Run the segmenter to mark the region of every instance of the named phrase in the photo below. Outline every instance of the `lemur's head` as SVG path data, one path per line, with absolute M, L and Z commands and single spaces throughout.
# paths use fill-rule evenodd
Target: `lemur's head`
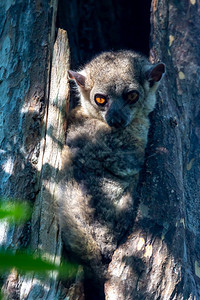
M 154 108 L 156 99 L 155 94 L 157 88 L 162 77 L 165 72 L 165 65 L 161 63 L 153 65 L 144 57 L 132 51 L 120 51 L 118 52 L 106 52 L 98 56 L 85 66 L 80 72 L 68 71 L 69 78 L 75 80 L 80 92 L 81 105 L 89 116 L 100 119 L 106 122 L 109 126 L 117 128 L 123 128 L 127 126 L 132 122 L 134 118 L 141 116 L 141 114 L 147 116 Z

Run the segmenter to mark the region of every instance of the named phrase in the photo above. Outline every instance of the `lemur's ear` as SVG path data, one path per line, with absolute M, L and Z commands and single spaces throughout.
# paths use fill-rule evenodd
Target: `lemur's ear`
M 165 73 L 165 64 L 161 62 L 162 63 L 159 63 L 153 66 L 147 71 L 146 72 L 146 76 L 148 80 L 148 81 L 153 83 L 155 82 L 159 82 Z
M 85 87 L 85 76 L 84 76 L 81 74 L 80 73 L 69 70 L 68 73 L 69 78 L 75 80 L 78 85 L 83 88 Z

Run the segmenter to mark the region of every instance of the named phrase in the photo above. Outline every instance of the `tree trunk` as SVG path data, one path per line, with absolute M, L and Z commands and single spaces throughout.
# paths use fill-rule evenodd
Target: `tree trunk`
M 51 77 L 49 90 L 48 105 L 44 115 L 45 123 L 45 147 L 43 151 L 41 150 L 38 159 L 38 163 L 41 159 L 42 170 L 41 168 L 40 177 L 41 188 L 35 200 L 34 211 L 33 211 L 31 231 L 31 249 L 40 251 L 43 257 L 57 264 L 60 264 L 62 249 L 61 237 L 56 215 L 55 195 L 56 189 L 56 180 L 60 167 L 60 153 L 65 140 L 65 112 L 68 106 L 68 94 L 67 71 L 69 68 L 69 51 L 66 31 L 59 30 L 54 47 L 51 70 Z M 45 299 L 58 299 L 64 292 L 58 280 L 53 279 L 53 273 L 52 278 L 44 280 L 39 280 L 33 277 L 30 285 L 29 277 L 23 277 L 19 279 L 20 289 L 20 299 L 37 299 L 42 296 Z
M 134 47 L 141 51 L 144 47 L 144 40 L 140 43 L 139 38 L 143 29 L 136 19 L 138 2 L 123 1 L 114 5 L 112 1 L 98 1 L 90 0 L 88 5 L 85 1 L 41 0 L 28 1 L 1 0 L 0 9 L 0 41 L 1 57 L 0 80 L 0 138 L 1 148 L 0 195 L 6 198 L 18 198 L 27 200 L 34 204 L 32 220 L 24 226 L 11 227 L 6 223 L 0 223 L 0 241 L 2 246 L 15 248 L 31 246 L 32 250 L 38 250 L 46 257 L 59 264 L 62 251 L 62 245 L 59 227 L 55 217 L 54 196 L 56 189 L 56 180 L 60 165 L 60 154 L 64 141 L 65 122 L 64 118 L 68 96 L 68 88 L 66 71 L 69 67 L 69 50 L 66 32 L 59 29 L 55 43 L 55 21 L 58 4 L 58 15 L 57 26 L 69 31 L 69 41 L 72 54 L 72 67 L 82 63 L 93 54 L 102 50 Z M 157 108 L 151 116 L 152 126 L 150 131 L 145 164 L 140 176 L 135 212 L 135 221 L 128 236 L 114 253 L 108 269 L 109 277 L 105 285 L 105 296 L 106 300 L 151 299 L 200 299 L 200 220 L 199 201 L 200 195 L 199 184 L 200 128 L 199 117 L 200 105 L 198 99 L 200 88 L 199 76 L 200 70 L 199 63 L 200 59 L 199 42 L 200 23 L 199 19 L 200 9 L 199 0 L 179 1 L 153 0 L 151 14 L 151 58 L 152 62 L 163 61 L 167 67 L 167 73 L 159 90 Z M 9 275 L 4 287 L 9 299 L 84 299 L 81 267 L 73 284 L 52 279 L 40 280 L 33 277 L 20 276 L 13 272 Z M 130 43 L 130 35 L 125 34 L 130 27 L 133 33 Z M 134 32 L 133 26 L 140 28 L 139 34 Z M 90 299 L 89 290 L 85 299 Z M 139 15 L 149 18 L 145 13 Z M 148 52 L 148 46 L 143 52 Z
M 54 193 L 56 189 L 56 177 L 59 170 L 60 158 L 59 154 L 65 139 L 64 124 L 65 111 L 68 99 L 67 69 L 69 69 L 69 50 L 66 32 L 59 30 L 56 41 L 54 45 L 57 7 L 57 0 L 47 1 L 4 1 L 0 3 L 2 24 L 1 29 L 1 82 L 0 86 L 1 94 L 1 123 L 0 130 L 1 154 L 0 193 L 3 198 L 23 199 L 34 204 L 32 219 L 24 226 L 16 226 L 10 227 L 6 222 L 1 224 L 1 246 L 5 248 L 11 247 L 15 249 L 29 246 L 33 252 L 41 252 L 41 255 L 58 264 L 60 263 L 61 251 L 62 247 L 59 229 L 55 216 Z M 52 278 L 40 280 L 33 275 L 32 278 L 25 276 L 20 276 L 15 272 L 11 272 L 4 284 L 3 289 L 9 299 L 58 299 L 63 292 L 59 282 Z

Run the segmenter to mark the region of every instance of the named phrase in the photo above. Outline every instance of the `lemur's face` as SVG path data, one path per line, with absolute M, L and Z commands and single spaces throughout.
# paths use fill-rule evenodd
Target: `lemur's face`
M 106 85 L 102 86 L 95 84 L 90 93 L 89 99 L 92 106 L 96 109 L 97 113 L 101 115 L 102 119 L 111 127 L 120 128 L 124 128 L 129 125 L 138 111 L 142 108 L 142 104 L 144 100 L 144 89 L 140 86 L 138 82 L 133 81 L 128 84 L 127 82 L 123 82 L 123 80 L 118 78 L 117 79 L 111 78 L 111 82 Z
M 81 96 L 81 104 L 89 115 L 105 121 L 110 127 L 119 128 L 124 128 L 130 124 L 135 117 L 140 117 L 140 113 L 146 111 L 147 114 L 154 109 L 155 101 L 155 92 L 159 82 L 165 72 L 165 68 L 164 64 L 160 63 L 154 66 L 149 63 L 146 59 L 143 59 L 139 56 L 135 56 L 130 52 L 121 52 L 114 56 L 110 53 L 105 53 L 95 59 L 88 64 L 84 70 L 79 73 L 71 71 L 69 71 L 70 78 L 74 79 L 78 85 Z

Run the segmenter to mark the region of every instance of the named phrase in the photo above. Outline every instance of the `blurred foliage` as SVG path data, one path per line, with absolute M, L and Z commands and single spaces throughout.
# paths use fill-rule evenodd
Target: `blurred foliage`
M 3 274 L 8 271 L 13 269 L 13 268 L 21 274 L 25 274 L 27 275 L 33 273 L 34 273 L 47 276 L 51 275 L 51 271 L 56 271 L 59 277 L 73 277 L 76 275 L 77 269 L 77 265 L 69 263 L 63 263 L 63 264 L 59 266 L 44 259 L 43 259 L 37 255 L 32 254 L 22 251 L 18 251 L 15 253 L 11 252 L 13 251 L 0 251 L 0 274 Z
M 30 253 L 28 250 L 24 251 L 20 250 L 14 251 L 0 249 L 0 275 L 4 275 L 5 273 L 9 272 L 14 269 L 21 275 L 26 275 L 45 276 L 52 276 L 53 274 L 61 278 L 71 278 L 75 277 L 78 269 L 78 265 L 67 262 L 63 262 L 60 266 L 54 263 L 47 260 L 36 254 Z M 5 221 L 16 224 L 22 223 L 28 221 L 31 217 L 31 213 L 32 211 L 30 206 L 27 202 L 13 199 L 8 199 L 8 200 L 0 198 L 0 222 Z M 0 290 L 0 300 L 4 298 Z
M 11 222 L 18 223 L 27 221 L 31 216 L 31 209 L 27 202 L 18 200 L 13 200 L 7 199 L 9 200 L 1 199 L 0 197 L 0 219 L 5 219 L 9 222 Z

